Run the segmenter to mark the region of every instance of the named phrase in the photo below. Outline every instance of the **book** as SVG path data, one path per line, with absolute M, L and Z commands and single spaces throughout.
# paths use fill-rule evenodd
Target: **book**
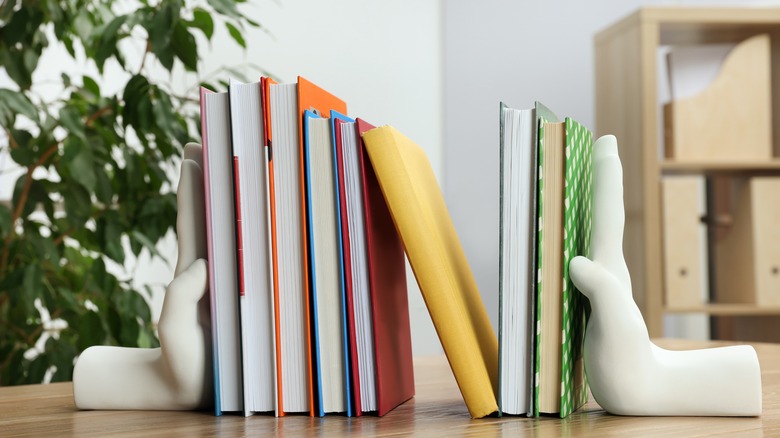
M 344 351 L 345 347 L 343 331 L 344 317 L 342 307 L 342 274 L 339 245 L 338 212 L 332 140 L 329 119 L 323 118 L 307 109 L 304 114 L 305 163 L 307 208 L 310 256 L 309 267 L 311 278 L 311 310 L 313 330 L 314 357 L 313 364 L 316 386 L 316 407 L 318 416 L 334 412 L 347 412 Z
M 349 153 L 345 149 L 350 140 L 348 127 L 352 127 L 352 141 L 355 141 L 354 123 L 339 118 L 335 118 L 332 125 L 337 169 L 336 175 L 338 180 L 337 189 L 341 198 L 339 213 L 342 226 L 341 241 L 343 263 L 346 318 L 345 317 L 347 339 L 345 344 L 348 355 L 348 372 L 351 383 L 347 396 L 351 401 L 354 411 L 347 415 L 361 416 L 363 411 L 361 401 L 361 392 L 360 363 L 358 355 L 358 347 L 355 308 L 355 295 L 361 286 L 359 278 L 361 268 L 355 259 L 361 256 L 350 240 L 358 237 L 357 225 L 349 221 L 350 208 L 354 208 L 356 201 L 353 197 L 348 200 L 347 191 L 345 154 Z
M 536 388 L 534 408 L 535 415 L 543 414 L 557 414 L 560 410 L 561 329 L 563 261 L 563 191 L 565 126 L 563 122 L 548 122 L 537 112 L 539 122 L 538 139 L 538 199 L 537 264 L 538 275 L 537 282 L 537 321 L 535 370 Z
M 531 336 L 534 328 L 533 307 L 535 290 L 534 283 L 536 268 L 535 253 L 537 164 L 536 157 L 536 119 L 534 109 L 520 110 L 507 107 L 502 101 L 500 106 L 500 174 L 499 255 L 499 392 L 498 403 L 501 413 L 515 415 L 533 415 L 531 375 L 533 352 Z
M 268 80 L 267 89 L 269 113 L 266 117 L 267 141 L 272 158 L 272 236 L 275 288 L 277 300 L 277 361 L 280 414 L 310 412 L 311 382 L 311 347 L 308 302 L 308 290 L 304 284 L 307 274 L 307 263 L 303 252 L 306 236 L 301 233 L 304 215 L 300 202 L 300 194 L 304 188 L 301 184 L 300 164 L 303 158 L 299 149 L 298 83 L 278 84 Z
M 360 377 L 360 359 L 365 356 L 358 357 L 358 337 L 365 342 L 365 330 L 357 333 L 362 314 L 355 315 L 355 302 L 361 299 L 362 295 L 355 297 L 356 293 L 368 295 L 367 284 L 367 270 L 365 266 L 364 230 L 355 221 L 355 214 L 362 214 L 362 197 L 358 198 L 360 186 L 349 185 L 356 179 L 354 171 L 358 161 L 347 161 L 355 152 L 357 145 L 354 119 L 346 117 L 335 111 L 331 111 L 331 128 L 333 143 L 339 229 L 343 301 L 343 325 L 345 361 L 347 374 L 345 378 L 347 393 L 347 416 L 362 416 Z M 357 239 L 362 238 L 363 246 L 358 248 Z M 359 191 L 355 194 L 355 186 Z M 347 180 L 351 175 L 351 181 Z
M 230 138 L 229 101 L 227 92 L 215 93 L 201 87 L 200 92 L 204 187 L 205 194 L 209 281 L 215 406 L 216 416 L 228 411 L 243 411 L 241 368 L 236 252 L 233 180 L 232 165 L 233 159 Z
M 471 271 L 446 207 L 441 191 L 424 151 L 412 141 L 390 126 L 385 126 L 363 133 L 363 139 L 384 197 L 397 228 L 436 329 L 471 416 L 481 418 L 497 411 L 496 397 L 498 362 L 498 343 Z
M 277 257 L 278 245 L 276 226 L 275 169 L 272 150 L 272 139 L 270 91 L 270 87 L 276 83 L 273 79 L 263 76 L 260 80 L 261 88 L 261 103 L 263 114 L 263 142 L 266 154 L 267 168 L 266 183 L 267 197 L 269 242 L 269 257 L 271 262 L 272 278 L 272 294 L 273 298 L 272 309 L 274 316 L 274 336 L 276 380 L 276 412 L 278 416 L 284 416 L 283 377 L 282 365 L 283 361 L 283 345 L 287 344 L 286 339 L 283 340 L 280 319 L 281 299 L 279 285 L 279 273 Z
M 239 285 L 244 409 L 244 415 L 250 415 L 255 412 L 277 412 L 276 393 L 276 374 L 275 361 L 272 263 L 269 254 L 268 222 L 267 157 L 263 143 L 263 114 L 261 104 L 261 82 L 246 84 L 231 80 L 229 87 L 229 101 L 234 168 L 235 200 L 235 211 L 237 238 L 238 280 Z
M 330 110 L 330 142 L 332 149 L 332 161 L 334 185 L 335 204 L 336 232 L 339 258 L 338 260 L 340 280 L 341 316 L 341 325 L 344 380 L 346 412 L 348 416 L 355 416 L 351 396 L 352 386 L 350 369 L 347 297 L 346 281 L 347 269 L 351 269 L 351 263 L 345 259 L 345 250 L 344 240 L 349 238 L 348 223 L 342 220 L 341 211 L 345 202 L 343 185 L 344 181 L 342 158 L 340 152 L 341 148 L 336 144 L 335 121 L 354 122 L 354 120 L 334 110 Z
M 592 218 L 592 157 L 593 143 L 592 134 L 586 127 L 568 116 L 565 120 L 565 149 L 563 223 L 563 257 L 562 332 L 562 348 L 560 387 L 560 417 L 563 419 L 587 401 L 588 390 L 583 361 L 585 328 L 590 310 L 588 299 L 575 288 L 569 274 L 569 263 L 576 256 L 590 257 Z
M 301 243 L 301 266 L 309 266 L 309 218 L 307 208 L 307 200 L 305 187 L 307 187 L 305 164 L 303 125 L 306 110 L 310 111 L 315 114 L 329 114 L 332 109 L 344 114 L 348 113 L 346 103 L 337 97 L 304 78 L 299 76 L 297 87 L 297 113 L 296 122 L 298 134 L 299 162 L 299 182 L 300 190 L 296 193 L 300 202 L 301 220 L 298 224 L 300 225 Z M 305 268 L 302 277 L 304 296 L 304 311 L 306 327 L 306 345 L 309 356 L 307 362 L 307 377 L 310 415 L 314 416 L 318 412 L 315 403 L 313 353 L 315 349 L 311 337 L 313 332 L 310 297 L 312 289 L 311 285 L 312 281 L 310 272 Z
M 361 366 L 361 401 L 364 411 L 376 411 L 380 417 L 415 395 L 412 348 L 404 251 L 402 244 L 369 158 L 362 135 L 375 127 L 358 117 L 355 124 L 358 136 L 358 153 L 363 201 L 363 218 L 365 226 L 365 243 L 370 299 L 356 300 L 365 317 L 364 330 L 373 334 L 361 346 L 359 353 L 365 358 L 365 364 Z M 370 306 L 370 312 L 365 311 L 365 305 Z M 375 366 L 371 367 L 372 356 Z M 375 379 L 374 385 L 370 379 Z

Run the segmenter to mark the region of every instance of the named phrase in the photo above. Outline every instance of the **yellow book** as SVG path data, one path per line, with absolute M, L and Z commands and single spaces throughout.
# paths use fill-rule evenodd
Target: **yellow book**
M 438 184 L 424 151 L 412 141 L 389 125 L 366 132 L 363 137 L 369 157 L 401 239 L 435 327 L 465 402 L 472 417 L 480 418 L 498 411 L 496 399 L 498 376 L 498 343 L 465 255 L 451 220 Z

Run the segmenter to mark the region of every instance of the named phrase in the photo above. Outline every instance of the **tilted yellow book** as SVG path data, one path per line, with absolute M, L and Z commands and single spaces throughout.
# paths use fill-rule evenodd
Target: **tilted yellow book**
M 480 418 L 497 411 L 498 343 L 474 279 L 431 166 L 423 150 L 412 141 L 390 126 L 385 126 L 366 132 L 363 136 L 368 154 L 437 332 L 465 402 L 472 417 Z

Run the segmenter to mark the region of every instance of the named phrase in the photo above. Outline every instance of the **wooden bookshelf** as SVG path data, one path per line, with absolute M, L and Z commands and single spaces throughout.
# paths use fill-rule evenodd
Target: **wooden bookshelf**
M 595 110 L 597 135 L 613 134 L 617 137 L 624 170 L 624 197 L 626 216 L 624 239 L 624 253 L 631 275 L 634 296 L 646 321 L 651 336 L 663 336 L 662 321 L 665 313 L 700 313 L 731 316 L 780 315 L 780 309 L 746 304 L 729 304 L 715 303 L 683 308 L 670 308 L 665 305 L 662 197 L 662 177 L 669 175 L 704 175 L 708 180 L 712 177 L 780 176 L 780 123 L 776 123 L 780 110 L 780 8 L 738 7 L 651 7 L 640 9 L 599 32 L 594 39 L 596 103 Z M 661 45 L 724 43 L 737 43 L 758 34 L 769 34 L 770 45 L 772 134 L 772 158 L 765 160 L 722 160 L 713 162 L 705 156 L 698 160 L 677 161 L 665 158 L 662 149 L 663 121 L 658 99 L 659 81 L 658 50 Z

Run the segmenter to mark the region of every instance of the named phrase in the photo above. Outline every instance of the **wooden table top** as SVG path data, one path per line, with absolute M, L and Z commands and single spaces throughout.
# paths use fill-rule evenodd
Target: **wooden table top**
M 780 436 L 780 344 L 753 344 L 757 351 L 762 371 L 763 399 L 763 414 L 759 417 L 744 418 L 694 417 L 621 417 L 607 414 L 591 399 L 584 407 L 565 419 L 509 417 L 474 420 L 470 418 L 444 356 L 415 358 L 416 397 L 382 417 L 368 416 L 354 418 L 332 415 L 321 418 L 302 416 L 273 417 L 260 415 L 246 418 L 235 415 L 216 417 L 210 412 L 134 411 L 77 411 L 73 403 L 71 383 L 8 387 L 0 388 L 0 436 L 145 436 L 251 436 L 285 435 L 338 436 L 350 434 L 376 436 L 514 436 L 656 436 L 747 435 Z M 713 342 L 661 340 L 659 346 L 674 349 L 702 348 L 730 344 Z

